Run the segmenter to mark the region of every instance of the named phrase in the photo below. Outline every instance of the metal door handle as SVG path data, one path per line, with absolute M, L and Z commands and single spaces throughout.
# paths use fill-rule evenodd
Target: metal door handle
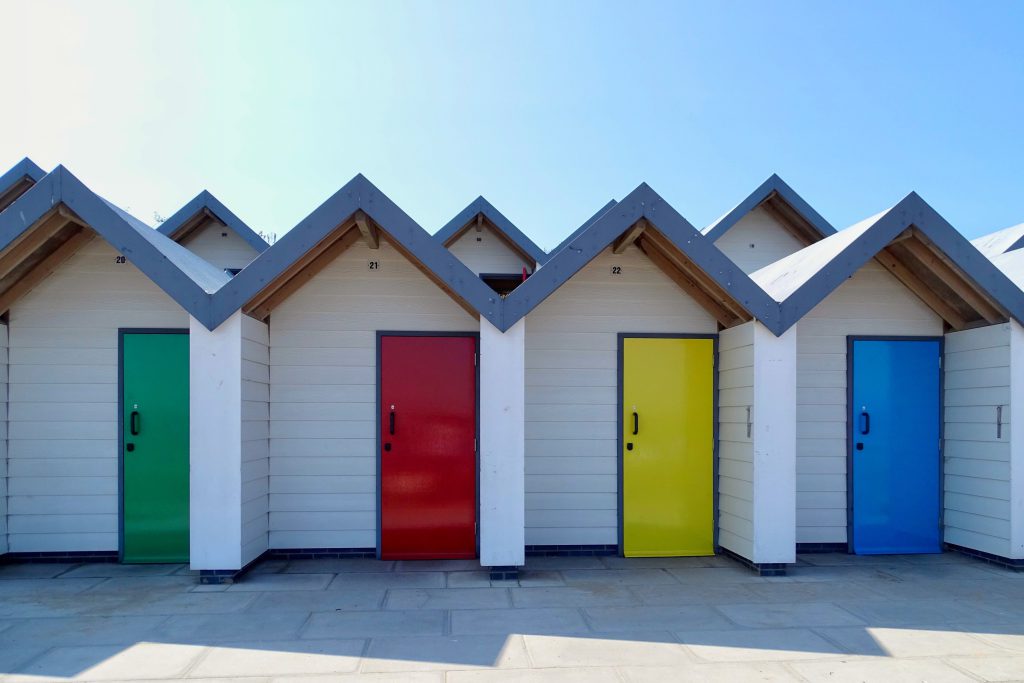
M 134 436 L 139 435 L 140 423 L 140 416 L 138 411 L 132 411 L 130 415 L 130 434 Z
M 867 411 L 863 411 L 860 415 L 860 432 L 862 435 L 866 435 L 870 433 L 870 416 Z
M 632 435 L 638 435 L 639 427 L 639 420 L 638 413 L 634 411 L 632 414 L 633 418 L 633 428 Z
M 393 409 L 389 414 L 389 434 L 394 436 L 395 432 L 395 413 Z

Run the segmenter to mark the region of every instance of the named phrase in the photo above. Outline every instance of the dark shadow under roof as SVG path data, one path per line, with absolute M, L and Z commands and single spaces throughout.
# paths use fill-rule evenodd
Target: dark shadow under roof
M 895 206 L 807 247 L 752 274 L 752 278 L 780 305 L 778 335 L 797 322 L 871 259 L 875 259 L 927 304 L 955 330 L 1001 322 L 1009 318 L 1024 321 L 1024 293 L 917 194 L 913 192 Z
M 718 240 L 739 222 L 743 218 L 758 207 L 763 207 L 796 237 L 806 244 L 811 244 L 836 232 L 834 227 L 827 221 L 797 193 L 777 175 L 773 174 L 738 205 L 716 221 L 702 230 L 703 234 L 713 242 Z
M 185 240 L 191 233 L 205 225 L 209 220 L 213 220 L 234 232 L 260 254 L 270 246 L 259 234 L 255 232 L 207 190 L 204 190 L 157 227 L 158 231 L 177 242 Z
M 543 264 L 548 255 L 489 202 L 481 195 L 468 205 L 440 229 L 433 237 L 447 248 L 472 227 L 477 216 L 481 216 L 488 221 L 501 238 L 527 261 Z

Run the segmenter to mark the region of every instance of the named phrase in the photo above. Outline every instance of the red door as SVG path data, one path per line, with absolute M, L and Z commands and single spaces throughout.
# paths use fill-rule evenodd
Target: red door
M 476 340 L 471 337 L 382 336 L 380 357 L 381 559 L 429 559 L 472 558 L 476 557 L 476 370 L 475 366 Z

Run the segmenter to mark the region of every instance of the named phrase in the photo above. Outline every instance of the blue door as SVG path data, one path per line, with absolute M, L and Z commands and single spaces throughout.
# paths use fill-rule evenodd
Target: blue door
M 852 434 L 852 548 L 858 554 L 940 553 L 940 345 L 938 341 L 852 340 L 852 400 L 849 423 Z

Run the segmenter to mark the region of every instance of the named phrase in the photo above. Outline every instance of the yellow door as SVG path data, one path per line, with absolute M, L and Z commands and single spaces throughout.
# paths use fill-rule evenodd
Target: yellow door
M 623 339 L 622 395 L 623 521 L 624 555 L 629 556 L 696 556 L 713 554 L 713 400 L 714 344 L 712 339 L 628 338 Z

